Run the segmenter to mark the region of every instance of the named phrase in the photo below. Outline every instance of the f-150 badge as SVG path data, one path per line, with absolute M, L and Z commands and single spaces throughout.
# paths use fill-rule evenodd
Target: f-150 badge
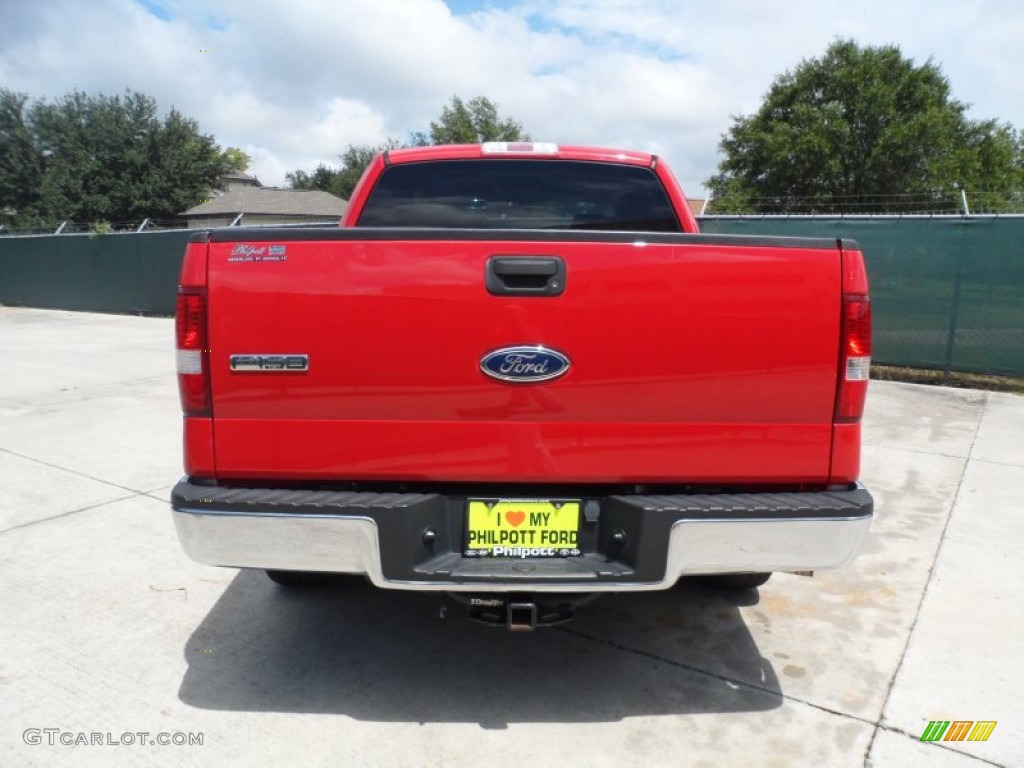
M 570 366 L 570 360 L 561 352 L 541 346 L 517 346 L 498 349 L 488 353 L 480 360 L 480 369 L 485 375 L 498 380 L 515 383 L 531 383 L 555 379 L 566 374 Z
M 297 372 L 307 371 L 309 366 L 308 356 L 304 354 L 239 354 L 230 356 L 230 367 L 232 371 Z

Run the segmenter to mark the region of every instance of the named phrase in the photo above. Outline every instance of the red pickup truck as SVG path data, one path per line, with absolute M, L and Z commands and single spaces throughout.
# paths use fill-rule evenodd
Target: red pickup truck
M 224 229 L 194 235 L 184 256 L 177 310 L 177 366 L 184 419 L 185 476 L 171 492 L 175 525 L 184 550 L 200 563 L 265 569 L 279 583 L 297 586 L 333 573 L 362 574 L 380 588 L 444 592 L 468 606 L 471 617 L 518 630 L 570 619 L 574 605 L 601 592 L 666 589 L 691 574 L 734 589 L 760 586 L 773 571 L 803 572 L 845 565 L 860 551 L 872 517 L 873 499 L 859 482 L 860 424 L 868 380 L 871 337 L 867 276 L 857 244 L 849 240 L 702 236 L 681 190 L 663 159 L 645 153 L 541 144 L 498 144 L 393 150 L 375 158 L 354 192 L 341 227 Z

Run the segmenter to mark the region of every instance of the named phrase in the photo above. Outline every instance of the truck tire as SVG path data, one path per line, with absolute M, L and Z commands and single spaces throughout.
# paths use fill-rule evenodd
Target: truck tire
M 736 591 L 757 588 L 766 583 L 771 577 L 772 573 L 734 573 L 732 574 L 716 574 L 704 575 L 696 577 L 698 582 L 715 589 Z
M 274 582 L 285 587 L 296 588 L 315 586 L 325 583 L 330 579 L 331 575 L 327 573 L 295 571 L 273 570 L 266 570 L 267 576 Z

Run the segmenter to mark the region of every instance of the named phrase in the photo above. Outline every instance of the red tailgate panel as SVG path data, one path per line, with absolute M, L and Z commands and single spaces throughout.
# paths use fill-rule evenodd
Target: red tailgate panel
M 839 259 L 837 250 L 711 244 L 458 241 L 327 241 L 287 241 L 285 260 L 238 260 L 232 243 L 211 243 L 209 295 L 211 355 L 219 477 L 266 478 L 564 482 L 821 481 L 828 476 L 839 335 Z M 566 291 L 557 298 L 492 297 L 484 286 L 485 263 L 491 255 L 559 255 L 567 266 Z M 499 347 L 541 344 L 566 354 L 573 364 L 564 378 L 538 384 L 510 384 L 488 378 L 479 369 L 481 356 Z M 231 372 L 231 354 L 308 354 L 308 372 Z

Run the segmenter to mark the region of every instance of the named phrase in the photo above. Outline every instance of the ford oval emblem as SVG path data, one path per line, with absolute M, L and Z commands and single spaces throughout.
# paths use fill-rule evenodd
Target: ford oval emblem
M 516 383 L 530 383 L 551 380 L 564 375 L 569 370 L 570 361 L 564 354 L 541 346 L 517 346 L 498 349 L 488 353 L 480 360 L 480 369 L 486 375 L 498 380 Z

